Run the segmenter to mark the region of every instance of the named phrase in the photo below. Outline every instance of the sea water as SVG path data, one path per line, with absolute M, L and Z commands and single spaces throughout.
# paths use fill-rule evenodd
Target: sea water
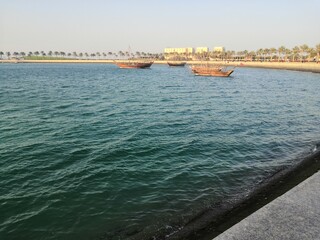
M 308 154 L 320 140 L 320 74 L 280 70 L 237 68 L 231 78 L 218 78 L 194 76 L 188 68 L 173 68 L 163 65 L 154 65 L 149 69 L 119 69 L 115 65 L 101 64 L 0 64 L 0 239 L 124 239 L 139 232 L 151 232 L 161 228 L 175 229 L 175 225 L 184 223 L 207 207 L 221 201 L 231 201 L 248 192 L 280 168 L 292 165 L 301 157 Z

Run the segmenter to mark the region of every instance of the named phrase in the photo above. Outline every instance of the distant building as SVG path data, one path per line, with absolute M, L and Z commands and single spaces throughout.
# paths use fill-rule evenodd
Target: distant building
M 221 53 L 225 52 L 225 48 L 220 46 L 219 47 L 215 47 L 213 48 L 213 52 L 216 52 Z
M 193 54 L 194 52 L 194 48 L 190 47 L 186 47 L 188 48 L 165 48 L 164 51 L 165 54 L 175 54 L 173 53 L 182 54 Z
M 192 47 L 189 47 L 185 48 L 165 48 L 164 50 L 164 54 L 168 56 L 167 57 L 170 55 L 179 54 L 193 55 L 196 53 L 200 54 L 205 53 L 209 53 L 209 48 L 207 47 L 198 47 L 194 48 Z M 219 53 L 223 53 L 225 52 L 225 48 L 221 46 L 217 47 L 215 47 L 213 48 L 213 52 Z
M 196 49 L 196 53 L 205 53 L 209 52 L 209 48 L 207 47 L 197 47 Z

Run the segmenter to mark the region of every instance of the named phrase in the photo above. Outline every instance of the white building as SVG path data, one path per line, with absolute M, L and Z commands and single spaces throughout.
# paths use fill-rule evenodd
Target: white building
M 186 47 L 188 48 L 165 48 L 164 51 L 165 54 L 175 54 L 173 53 L 182 54 L 193 54 L 194 52 L 194 48 L 190 47 Z
M 209 48 L 207 47 L 197 47 L 196 49 L 196 53 L 208 53 L 209 52 Z
M 216 52 L 221 53 L 225 52 L 225 48 L 221 46 L 217 47 L 215 47 L 213 48 L 213 52 Z

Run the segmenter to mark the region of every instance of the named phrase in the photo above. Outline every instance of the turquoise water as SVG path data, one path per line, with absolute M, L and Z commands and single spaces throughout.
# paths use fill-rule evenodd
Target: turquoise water
M 319 141 L 320 97 L 320 74 L 275 70 L 238 68 L 231 78 L 194 77 L 187 68 L 172 68 L 154 64 L 150 70 L 134 70 L 118 69 L 115 65 L 93 64 L 0 64 L 0 239 L 124 239 L 139 232 L 145 232 L 147 236 L 160 228 L 175 229 L 206 208 L 220 201 L 233 201 L 249 191 L 280 167 L 291 165 L 304 155 L 309 154 Z

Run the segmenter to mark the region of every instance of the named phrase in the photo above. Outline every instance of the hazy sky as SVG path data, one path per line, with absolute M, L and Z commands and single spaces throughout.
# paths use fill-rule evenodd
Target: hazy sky
M 260 48 L 277 48 L 282 45 L 291 48 L 297 45 L 308 44 L 311 48 L 320 43 L 320 0 L 174 0 L 0 0 L 0 51 L 32 51 L 101 52 L 125 50 L 130 46 L 133 51 L 162 52 L 164 47 L 189 47 L 206 46 L 211 49 L 215 46 L 225 46 L 227 50 L 256 50 Z

